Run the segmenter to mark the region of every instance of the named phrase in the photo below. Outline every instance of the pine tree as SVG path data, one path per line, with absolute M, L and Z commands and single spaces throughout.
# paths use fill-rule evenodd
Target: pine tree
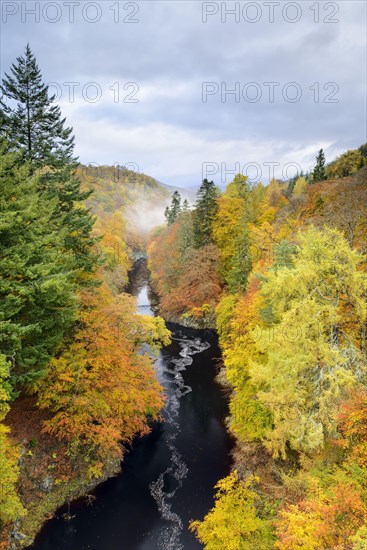
M 367 158 L 367 143 L 366 143 L 362 145 L 361 145 L 358 150 L 359 150 L 362 155 L 366 160 Z
M 234 248 L 235 252 L 233 256 L 230 260 L 230 265 L 227 277 L 227 281 L 229 291 L 234 293 L 240 291 L 244 292 L 246 290 L 248 278 L 252 267 L 252 260 L 250 251 L 250 247 L 247 215 L 245 214 L 241 219 L 243 226 L 242 231 L 236 237 L 234 243 Z
M 313 173 L 313 181 L 316 182 L 321 181 L 326 179 L 325 160 L 325 156 L 322 148 L 320 150 L 316 158 L 316 164 Z
M 8 140 L 12 149 L 22 154 L 17 157 L 21 164 L 26 159 L 29 163 L 29 168 L 33 173 L 38 170 L 38 188 L 52 203 L 52 219 L 58 224 L 60 232 L 65 236 L 65 248 L 73 253 L 75 261 L 75 267 L 81 271 L 92 272 L 98 260 L 92 252 L 92 247 L 95 241 L 90 235 L 95 220 L 89 210 L 84 207 L 83 202 L 90 196 L 91 191 L 81 191 L 79 181 L 75 176 L 77 161 L 73 158 L 74 138 L 71 128 L 65 128 L 65 119 L 61 115 L 60 107 L 52 104 L 56 96 L 49 97 L 48 86 L 42 82 L 42 76 L 35 57 L 27 44 L 25 55 L 17 58 L 17 63 L 11 66 L 11 75 L 6 74 L 2 82 L 1 90 L 7 102 L 0 100 L 0 120 L 3 124 L 0 136 Z
M 8 102 L 0 101 L 0 116 L 2 120 L 2 137 L 8 140 L 13 145 L 15 149 L 23 151 L 26 158 L 36 166 L 48 166 L 59 167 L 72 160 L 74 141 L 71 128 L 64 128 L 65 119 L 61 116 L 60 106 L 53 104 L 55 96 L 49 97 L 48 86 L 42 82 L 42 75 L 28 43 L 24 56 L 17 57 L 17 63 L 12 64 L 9 74 L 5 73 L 5 77 L 2 81 L 1 92 Z
M 85 202 L 93 191 L 89 190 L 85 191 L 81 190 L 80 180 L 75 175 L 75 163 L 68 163 L 63 168 L 44 174 L 40 174 L 38 178 L 38 188 L 45 197 L 47 199 L 54 204 L 54 208 L 52 218 L 58 225 L 61 231 L 65 236 L 65 248 L 73 253 L 75 266 L 80 272 L 84 271 L 89 273 L 93 272 L 99 261 L 98 257 L 93 251 L 92 247 L 96 244 L 97 239 L 91 236 L 91 232 L 95 223 L 95 219 L 90 210 L 85 206 Z
M 293 177 L 289 179 L 287 189 L 287 196 L 291 196 L 293 192 L 295 185 L 296 182 L 299 177 L 299 172 L 297 171 L 296 175 Z
M 165 210 L 165 216 L 168 226 L 172 225 L 177 219 L 177 218 L 181 211 L 181 197 L 178 191 L 174 191 L 172 198 L 171 205 L 170 207 L 167 206 Z
M 38 183 L 27 164 L 20 166 L 19 154 L 13 152 L 9 153 L 7 144 L 0 140 L 0 344 L 1 351 L 12 363 L 11 377 L 13 383 L 24 382 L 40 375 L 43 369 L 62 341 L 65 334 L 74 323 L 76 316 L 76 308 L 77 272 L 73 255 L 65 249 L 66 228 L 61 229 L 52 217 L 56 200 L 51 201 L 38 192 Z
M 218 191 L 213 181 L 209 181 L 205 178 L 197 193 L 197 199 L 194 214 L 194 242 L 197 249 L 212 243 L 212 223 L 218 208 L 217 198 L 218 200 Z

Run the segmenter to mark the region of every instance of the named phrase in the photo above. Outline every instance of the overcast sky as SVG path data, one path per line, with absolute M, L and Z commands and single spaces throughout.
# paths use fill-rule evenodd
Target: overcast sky
M 84 163 L 129 165 L 168 184 L 183 186 L 198 185 L 206 175 L 220 184 L 231 179 L 231 171 L 247 171 L 252 179 L 261 179 L 267 183 L 273 162 L 276 177 L 291 176 L 297 164 L 308 171 L 319 148 L 324 147 L 328 161 L 348 148 L 356 148 L 366 141 L 366 1 L 351 0 L 335 2 L 207 2 L 180 0 L 129 2 L 104 1 L 100 2 L 17 2 L 4 0 L 2 4 L 1 69 L 2 75 L 29 42 L 47 83 L 52 83 L 50 90 L 57 94 L 63 113 L 76 136 L 76 153 Z

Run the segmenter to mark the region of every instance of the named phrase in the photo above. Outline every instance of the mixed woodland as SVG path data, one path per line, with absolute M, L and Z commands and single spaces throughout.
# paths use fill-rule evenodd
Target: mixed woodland
M 129 204 L 126 180 L 130 172 L 123 169 L 124 179 L 115 178 L 107 171 L 105 189 L 102 180 L 93 198 L 90 182 L 94 169 L 81 166 L 73 156 L 74 138 L 42 79 L 35 57 L 27 45 L 26 52 L 15 61 L 2 84 L 0 156 L 0 419 L 0 546 L 7 547 L 10 535 L 13 544 L 24 545 L 56 507 L 85 492 L 97 482 L 118 470 L 125 449 L 136 435 L 148 433 L 152 419 L 156 419 L 164 403 L 163 389 L 156 379 L 152 356 L 142 352 L 142 345 L 148 343 L 153 352 L 169 342 L 170 335 L 162 319 L 137 315 L 135 299 L 124 292 L 133 260 L 133 251 L 140 246 L 132 236 L 130 245 L 126 224 L 118 205 L 109 207 L 117 192 L 107 186 L 110 179 L 125 190 L 122 199 Z M 135 174 L 135 186 L 152 186 L 153 178 Z
M 228 390 L 230 409 L 228 428 L 236 440 L 233 472 L 217 484 L 215 505 L 203 521 L 193 520 L 191 528 L 207 550 L 227 548 L 233 550 L 278 548 L 282 550 L 313 549 L 367 549 L 367 388 L 366 384 L 367 288 L 366 260 L 367 246 L 367 170 L 366 145 L 358 149 L 346 152 L 327 165 L 323 150 L 319 151 L 312 174 L 298 174 L 288 182 L 272 180 L 269 185 L 250 185 L 247 178 L 239 173 L 222 193 L 212 181 L 204 180 L 198 192 L 196 204 L 188 211 L 176 193 L 166 213 L 167 224 L 153 232 L 149 249 L 149 261 L 154 287 L 160 298 L 160 312 L 166 319 L 198 327 L 217 329 L 223 356 L 223 365 L 218 377 Z
M 167 198 L 167 190 L 152 178 L 123 167 L 83 167 L 74 156 L 74 136 L 42 79 L 42 75 L 29 45 L 3 78 L 0 116 L 0 548 L 27 546 L 42 523 L 59 505 L 87 492 L 99 482 L 119 470 L 124 453 L 136 436 L 146 434 L 164 406 L 164 392 L 156 378 L 152 355 L 143 352 L 148 342 L 152 353 L 171 341 L 164 320 L 217 331 L 223 358 L 218 378 L 229 397 L 228 429 L 236 440 L 233 472 L 217 483 L 215 505 L 201 521 L 194 518 L 190 527 L 207 550 L 308 549 L 367 549 L 367 274 L 367 145 L 346 152 L 327 164 L 323 150 L 318 151 L 313 171 L 284 181 L 250 184 L 246 176 L 238 173 L 223 191 L 206 178 L 198 189 L 196 202 L 191 206 L 176 190 L 165 212 L 166 223 L 150 233 L 148 251 L 151 284 L 158 297 L 160 317 L 137 316 L 135 299 L 124 291 L 134 259 L 145 252 L 146 237 L 134 227 L 128 214 L 142 195 L 157 206 Z

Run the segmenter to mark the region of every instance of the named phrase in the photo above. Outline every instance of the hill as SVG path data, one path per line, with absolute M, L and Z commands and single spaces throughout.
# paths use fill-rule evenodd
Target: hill
M 173 192 L 177 190 L 183 198 L 192 203 L 195 199 L 195 192 L 193 191 L 167 185 L 158 181 L 154 178 L 145 174 L 114 166 L 99 166 L 99 167 L 80 165 L 77 171 L 77 175 L 81 181 L 83 190 L 92 189 L 93 193 L 86 203 L 95 215 L 103 219 L 108 215 L 118 212 L 122 214 L 127 223 L 129 230 L 138 233 L 145 233 L 154 227 L 161 224 L 164 220 L 164 210 L 169 203 Z

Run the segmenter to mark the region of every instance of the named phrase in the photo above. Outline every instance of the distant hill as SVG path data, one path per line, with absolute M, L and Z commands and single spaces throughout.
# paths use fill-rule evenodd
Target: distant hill
M 145 174 L 114 166 L 99 166 L 99 167 L 80 165 L 76 173 L 81 180 L 83 189 L 93 189 L 93 195 L 88 199 L 87 204 L 95 214 L 103 219 L 106 213 L 121 212 L 132 230 L 145 232 L 164 222 L 164 210 L 170 202 L 173 192 L 177 190 L 183 198 L 193 204 L 195 200 L 195 191 L 167 185 Z
M 192 205 L 195 203 L 196 199 L 196 194 L 198 187 L 193 187 L 185 188 L 177 187 L 165 184 L 161 182 L 158 182 L 161 186 L 168 190 L 171 196 L 175 191 L 178 191 L 183 200 L 185 199 Z

